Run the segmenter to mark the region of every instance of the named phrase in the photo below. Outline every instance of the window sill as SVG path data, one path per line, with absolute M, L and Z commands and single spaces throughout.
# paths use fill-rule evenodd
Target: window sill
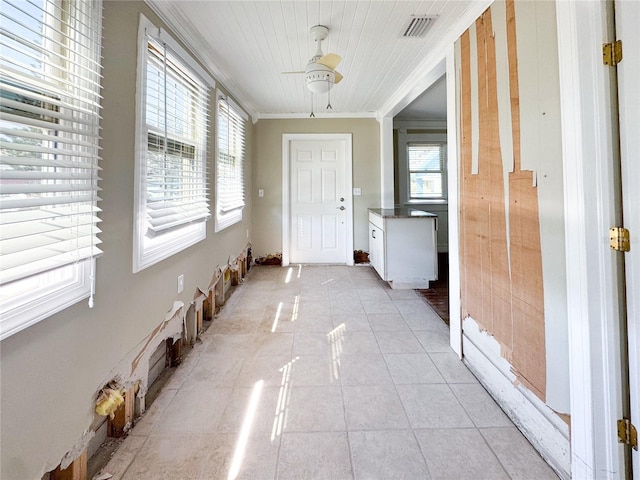
M 52 275 L 60 277 L 57 281 L 52 281 L 46 285 L 39 285 L 27 291 L 23 294 L 4 301 L 0 306 L 2 313 L 0 321 L 0 340 L 7 338 L 55 314 L 88 297 L 91 291 L 91 266 L 95 259 L 89 259 L 78 263 L 62 267 L 56 270 L 42 274 L 41 276 Z M 25 280 L 38 282 L 38 275 Z
M 243 215 L 243 207 L 233 210 L 224 214 L 217 212 L 214 231 L 218 233 L 225 229 L 242 221 Z

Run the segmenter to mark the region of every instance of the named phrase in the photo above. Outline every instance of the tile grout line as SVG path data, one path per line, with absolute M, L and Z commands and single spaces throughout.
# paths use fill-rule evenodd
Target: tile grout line
M 385 365 L 392 381 L 393 386 L 401 405 L 410 430 L 413 438 L 419 450 L 427 472 L 429 480 L 432 476 L 432 475 L 429 463 L 418 440 L 416 433 L 408 414 L 407 409 L 398 389 L 398 385 L 392 375 L 387 358 L 380 347 L 379 343 L 378 343 Z M 410 329 L 423 351 L 428 354 L 428 353 L 422 344 L 417 338 L 410 325 L 408 325 Z M 395 300 L 391 299 L 394 304 L 395 307 Z M 401 312 L 399 312 L 402 318 L 404 319 Z M 375 341 L 378 341 L 377 336 Z

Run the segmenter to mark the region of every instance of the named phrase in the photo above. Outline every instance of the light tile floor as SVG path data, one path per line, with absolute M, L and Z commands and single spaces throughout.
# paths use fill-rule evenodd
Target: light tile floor
M 552 471 L 524 438 L 448 346 L 448 328 L 413 290 L 390 290 L 369 267 L 299 266 L 288 268 L 255 266 L 193 349 L 104 469 L 119 480 L 253 479 L 260 480 L 355 479 L 472 479 L 558 479 Z

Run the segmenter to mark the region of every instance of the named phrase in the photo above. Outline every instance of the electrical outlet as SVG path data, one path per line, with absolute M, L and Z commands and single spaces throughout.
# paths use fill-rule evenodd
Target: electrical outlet
M 178 276 L 177 281 L 177 293 L 182 293 L 184 289 L 184 274 L 182 274 Z

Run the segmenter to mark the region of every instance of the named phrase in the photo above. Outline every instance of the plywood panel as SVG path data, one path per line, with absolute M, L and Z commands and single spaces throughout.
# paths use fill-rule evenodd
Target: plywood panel
M 471 317 L 500 342 L 504 356 L 508 358 L 520 380 L 544 401 L 546 381 L 544 305 L 538 200 L 532 172 L 521 170 L 520 113 L 520 99 L 514 1 L 510 0 L 506 4 L 488 9 L 460 39 L 461 145 L 460 153 L 461 183 L 461 241 L 462 315 Z M 500 25 L 494 28 L 492 8 L 497 8 Z M 474 143 L 478 145 L 477 170 L 474 164 Z M 509 135 L 507 140 L 500 136 Z
M 523 147 L 527 151 L 527 155 L 533 155 L 520 141 L 520 158 L 513 173 L 509 173 L 510 203 L 510 221 L 513 225 L 510 231 L 510 238 L 512 262 L 517 268 L 512 268 L 512 281 L 515 303 L 520 308 L 514 308 L 514 347 L 512 364 L 522 378 L 534 389 L 541 399 L 545 399 L 546 385 L 546 368 L 543 283 L 542 272 L 542 257 L 540 241 L 540 230 L 537 191 L 535 187 L 535 172 L 522 170 L 522 161 Z M 506 4 L 507 10 L 507 45 L 517 45 L 517 34 L 515 26 L 515 4 L 513 0 L 508 0 Z M 509 48 L 510 79 L 516 82 L 520 81 L 518 62 L 518 48 Z M 518 126 L 522 125 L 520 109 L 520 94 L 516 105 L 512 95 L 512 118 L 518 118 Z M 538 89 L 530 93 L 537 99 Z M 538 134 L 537 126 L 532 133 Z M 539 146 L 535 145 L 536 153 Z
M 469 306 L 473 301 L 469 291 L 469 281 L 467 275 L 469 269 L 465 268 L 469 254 L 469 248 L 467 244 L 470 235 L 466 230 L 468 225 L 467 214 L 467 209 L 470 204 L 468 199 L 470 187 L 469 180 L 471 173 L 471 150 L 470 146 L 471 104 L 470 75 L 470 58 L 469 31 L 465 31 L 456 45 L 456 49 L 459 53 L 459 68 L 460 74 L 457 80 L 460 98 L 458 102 L 459 114 L 459 129 L 460 181 L 460 222 L 459 237 L 461 266 L 460 279 L 461 297 L 466 300 L 466 304 L 461 304 L 461 314 L 463 318 L 469 316 Z

